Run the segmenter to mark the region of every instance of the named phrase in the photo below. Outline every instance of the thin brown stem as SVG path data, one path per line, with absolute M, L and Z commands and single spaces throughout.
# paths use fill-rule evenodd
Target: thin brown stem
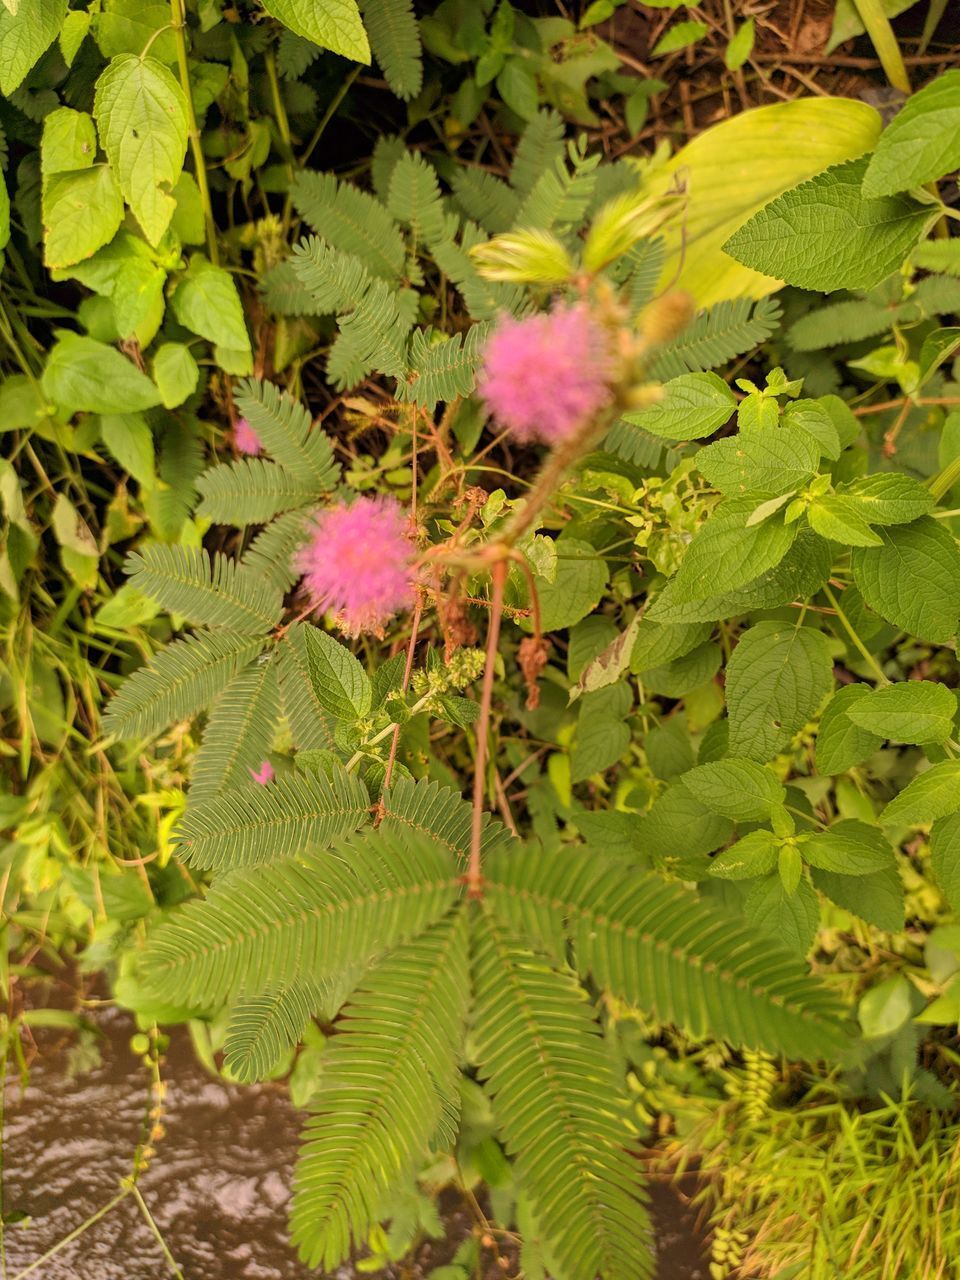
M 492 574 L 491 614 L 489 623 L 479 719 L 478 720 L 470 852 L 467 880 L 468 894 L 477 899 L 482 896 L 481 843 L 489 728 L 495 672 L 495 666 L 503 608 L 503 597 L 508 568 L 506 559 L 498 561 L 493 567 Z
M 412 629 L 407 651 L 404 673 L 401 688 L 406 691 L 411 677 L 415 651 L 423 609 L 423 596 L 418 593 L 417 601 L 412 619 Z M 398 723 L 394 728 L 390 751 L 385 770 L 383 786 L 384 790 L 390 786 L 398 749 L 401 727 Z

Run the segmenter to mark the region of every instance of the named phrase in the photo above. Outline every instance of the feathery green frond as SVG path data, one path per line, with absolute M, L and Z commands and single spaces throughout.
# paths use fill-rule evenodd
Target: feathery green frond
M 476 223 L 466 222 L 462 229 L 462 244 L 457 244 L 448 228 L 448 233 L 431 243 L 431 254 L 438 268 L 453 282 L 464 301 L 471 316 L 476 320 L 493 319 L 502 309 L 516 315 L 522 312 L 528 305 L 525 293 L 519 286 L 487 280 L 479 275 L 468 252 L 470 248 L 487 240 L 486 234 Z
M 492 1098 L 497 1129 L 515 1163 L 521 1185 L 533 1201 L 538 1219 L 566 1276 L 579 1279 L 632 1280 L 652 1275 L 653 1261 L 649 1227 L 620 1089 L 607 1045 L 580 986 L 569 973 L 561 973 L 516 946 L 494 913 L 483 907 L 473 921 L 473 969 L 475 997 L 472 1025 L 480 1076 Z
M 295 746 L 301 750 L 332 747 L 334 739 L 330 718 L 318 698 L 312 681 L 306 630 L 301 622 L 292 627 L 277 647 L 277 658 L 283 704 Z
M 770 337 L 777 329 L 782 313 L 780 305 L 775 298 L 769 297 L 754 302 L 750 299 L 742 298 L 721 302 L 698 315 L 680 336 L 658 351 L 651 369 L 652 376 L 659 381 L 665 381 L 689 372 L 699 372 L 714 369 L 749 351 Z
M 272 745 L 280 710 L 280 701 L 275 659 L 262 660 L 253 663 L 234 677 L 218 699 L 208 719 L 201 746 L 194 759 L 187 809 L 222 792 L 251 781 L 251 774 L 261 766 Z
M 312 41 L 298 35 L 284 27 L 280 33 L 277 45 L 277 65 L 281 75 L 286 79 L 293 80 L 299 79 L 307 69 L 321 54 L 321 48 Z
M 486 863 L 487 896 L 498 917 L 522 938 L 539 938 L 555 955 L 564 956 L 567 938 L 574 943 L 574 961 L 580 972 L 623 1000 L 654 1012 L 659 1019 L 680 1025 L 697 1038 L 712 1034 L 743 1046 L 810 1060 L 842 1053 L 849 1043 L 836 997 L 807 973 L 795 956 L 736 917 L 709 905 L 678 885 L 638 871 L 626 878 L 622 861 L 609 860 L 579 848 L 547 855 L 531 848 L 520 857 L 496 852 Z
M 394 166 L 390 179 L 387 205 L 392 215 L 411 230 L 415 244 L 419 245 L 442 236 L 444 232 L 445 217 L 438 180 L 434 168 L 417 152 L 405 152 Z
M 284 593 L 296 582 L 300 575 L 295 563 L 297 552 L 306 539 L 308 532 L 309 513 L 304 511 L 291 511 L 277 518 L 254 538 L 242 556 L 241 563 L 259 580 Z
M 123 739 L 150 737 L 209 706 L 240 670 L 262 650 L 263 640 L 243 632 L 202 632 L 176 640 L 157 653 L 148 664 L 130 675 L 109 703 L 103 719 L 104 733 Z
M 294 246 L 293 266 L 301 282 L 313 293 L 320 308 L 338 313 L 341 344 L 350 351 L 342 350 L 338 362 L 338 368 L 363 369 L 363 374 L 353 373 L 353 380 L 357 380 L 372 369 L 397 378 L 403 373 L 406 361 L 406 339 L 411 325 L 400 312 L 395 290 L 384 281 L 372 276 L 359 260 L 331 249 L 315 236 Z
M 333 174 L 313 171 L 301 171 L 291 184 L 291 194 L 297 211 L 333 250 L 358 257 L 373 274 L 394 282 L 402 272 L 406 254 L 403 236 L 390 214 L 372 195 L 336 178 Z
M 265 1078 L 277 1065 L 286 1053 L 300 1041 L 313 1016 L 318 1012 L 324 1002 L 323 993 L 307 977 L 292 983 L 279 985 L 258 996 L 238 1001 L 231 1012 L 224 1048 L 224 1064 L 240 1082 L 246 1083 Z
M 469 857 L 472 807 L 458 792 L 435 781 L 400 778 L 383 795 L 383 821 L 380 829 L 389 832 L 420 832 L 447 848 L 451 855 L 461 863 Z M 519 846 L 501 822 L 484 813 L 482 821 L 481 851 L 485 854 L 508 843 L 516 850 Z
M 563 158 L 565 129 L 564 122 L 559 113 L 552 109 L 540 109 L 525 128 L 515 150 L 510 173 L 510 184 L 520 195 L 527 195 L 543 173 L 551 169 Z
M 594 194 L 597 179 L 596 168 L 600 158 L 598 153 L 587 157 L 571 144 L 566 151 L 569 165 L 561 158 L 538 178 L 516 213 L 515 224 L 520 227 L 532 227 L 542 230 L 560 230 L 579 225 L 586 213 Z
M 330 775 L 291 773 L 265 785 L 254 785 L 217 796 L 189 808 L 174 831 L 179 854 L 192 866 L 220 871 L 272 862 L 328 846 L 335 839 L 357 830 L 369 817 L 370 803 L 368 793 L 357 777 L 340 769 Z
M 468 216 L 478 223 L 490 234 L 497 234 L 508 230 L 514 223 L 520 203 L 517 193 L 501 180 L 487 171 L 464 166 L 456 169 L 451 179 L 451 185 L 456 201 Z
M 261 634 L 270 630 L 279 620 L 282 609 L 282 596 L 268 583 L 259 582 L 249 570 L 217 551 L 212 560 L 204 548 L 154 544 L 128 555 L 125 568 L 135 587 L 154 599 L 170 612 L 181 615 L 193 624 Z
M 793 323 L 787 334 L 788 343 L 796 351 L 816 351 L 830 346 L 856 342 L 887 332 L 905 310 L 902 304 L 890 306 L 868 298 L 847 300 L 817 307 Z
M 273 314 L 284 316 L 313 316 L 320 313 L 314 295 L 301 283 L 289 259 L 278 263 L 265 272 L 259 282 L 259 289 L 266 309 Z
M 353 1245 L 361 1244 L 382 1215 L 390 1189 L 426 1155 L 429 1141 L 440 1120 L 447 1081 L 456 1067 L 469 987 L 465 917 L 460 911 L 394 951 L 372 969 L 352 997 L 338 1026 L 340 1032 L 326 1048 L 319 1096 L 314 1100 L 295 1174 L 292 1224 L 293 1238 L 308 1265 L 332 1269 L 347 1258 Z
M 155 931 L 142 957 L 143 979 L 155 994 L 202 1007 L 229 1000 L 238 993 L 257 994 L 282 981 L 292 981 L 305 975 L 317 980 L 390 949 L 404 938 L 413 937 L 444 915 L 461 890 L 458 872 L 447 850 L 423 835 L 389 834 L 369 828 L 335 843 L 329 851 L 270 865 L 238 870 L 217 880 L 206 899 L 188 903 Z
M 331 444 L 323 429 L 313 426 L 310 411 L 290 395 L 269 382 L 251 378 L 240 382 L 235 391 L 235 403 L 240 413 L 247 418 L 267 453 L 304 487 L 317 496 L 332 489 L 339 479 L 340 468 L 334 457 Z
M 373 54 L 393 92 L 403 99 L 408 100 L 418 95 L 422 87 L 423 77 L 422 54 L 419 28 L 411 0 L 362 0 L 361 11 Z
M 621 261 L 627 271 L 626 282 L 626 291 L 630 315 L 634 316 L 649 303 L 656 291 L 666 258 L 666 245 L 662 236 L 638 242 Z
M 254 524 L 265 524 L 279 514 L 302 507 L 316 497 L 315 491 L 277 463 L 257 457 L 212 465 L 197 481 L 201 499 L 197 514 L 214 522 L 242 528 Z
M 428 331 L 418 330 L 413 334 L 410 349 L 410 366 L 406 379 L 398 379 L 397 396 L 401 401 L 411 401 L 433 411 L 438 402 L 448 403 L 458 397 L 469 395 L 474 388 L 476 376 L 489 326 L 485 323 L 473 326 L 464 337 L 458 334 L 438 342 L 431 342 Z

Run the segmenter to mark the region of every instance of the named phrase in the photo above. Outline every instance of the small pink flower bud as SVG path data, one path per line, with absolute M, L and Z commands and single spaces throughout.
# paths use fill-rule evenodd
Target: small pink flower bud
M 269 760 L 263 760 L 257 770 L 250 768 L 249 771 L 254 781 L 260 785 L 266 785 L 273 780 L 275 776 L 275 772 Z
M 246 418 L 241 418 L 236 421 L 234 432 L 234 443 L 237 450 L 244 455 L 257 456 L 262 452 L 262 444 L 258 436 Z

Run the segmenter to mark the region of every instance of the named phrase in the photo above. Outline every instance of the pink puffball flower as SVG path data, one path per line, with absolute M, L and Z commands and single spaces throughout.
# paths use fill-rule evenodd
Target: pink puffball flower
M 518 319 L 503 316 L 487 342 L 478 390 L 492 416 L 520 442 L 538 441 L 553 447 L 570 438 L 610 401 L 611 354 L 606 332 L 584 303 L 556 305 L 553 310 Z
M 258 456 L 262 451 L 262 444 L 258 436 L 249 422 L 246 418 L 240 418 L 236 422 L 234 430 L 234 443 L 237 450 L 242 454 L 250 456 Z
M 249 771 L 254 782 L 260 785 L 266 785 L 275 778 L 275 772 L 269 760 L 263 760 L 257 770 L 250 768 Z
M 398 611 L 412 607 L 414 600 L 414 571 L 415 547 L 407 533 L 405 516 L 397 500 L 389 497 L 361 497 L 348 505 L 343 503 L 324 509 L 315 516 L 309 538 L 298 554 L 296 566 L 303 575 L 303 585 L 315 608 L 335 611 L 340 628 L 350 637 L 369 632 L 381 634 L 385 623 Z

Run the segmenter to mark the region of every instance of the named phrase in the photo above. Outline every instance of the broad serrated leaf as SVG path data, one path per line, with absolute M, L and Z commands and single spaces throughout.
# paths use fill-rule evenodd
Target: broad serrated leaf
M 909 98 L 881 135 L 864 176 L 863 187 L 865 194 L 872 197 L 886 196 L 920 186 L 951 173 L 960 167 L 960 70 L 948 70 Z
M 0 10 L 0 92 L 8 97 L 20 86 L 32 68 L 56 37 L 63 23 L 69 0 L 25 0 L 14 15 L 7 6 Z
M 697 800 L 713 812 L 737 821 L 769 819 L 773 812 L 785 803 L 786 794 L 783 787 L 772 772 L 753 760 L 732 758 L 697 766 L 682 776 L 681 783 Z
M 260 635 L 271 629 L 278 621 L 282 611 L 282 598 L 280 592 L 256 579 L 246 568 L 217 552 L 212 560 L 206 550 L 181 546 L 147 545 L 128 556 L 125 569 L 138 589 L 155 599 L 172 613 L 179 614 L 195 624 L 229 628 Z
M 839 689 L 830 700 L 822 715 L 816 740 L 816 766 L 819 773 L 826 775 L 841 774 L 865 761 L 883 745 L 883 738 L 854 723 L 847 714 L 848 708 L 869 696 L 871 689 L 863 684 L 850 684 Z
M 820 536 L 843 546 L 870 547 L 883 546 L 882 540 L 871 528 L 866 518 L 869 509 L 852 497 L 835 494 L 827 494 L 815 499 L 807 509 L 807 518 L 812 529 Z
M 41 382 L 45 394 L 69 413 L 79 410 L 103 413 L 120 413 L 137 412 L 160 404 L 160 394 L 150 379 L 116 349 L 85 335 L 62 333 L 48 355 Z
M 813 716 L 832 685 L 832 661 L 829 641 L 822 633 L 811 628 L 767 621 L 758 623 L 742 635 L 727 664 L 725 687 L 730 725 L 729 749 L 732 754 L 763 762 L 771 759 L 789 745 L 791 739 Z
M 674 378 L 664 386 L 662 399 L 649 407 L 627 413 L 613 429 L 608 447 L 623 453 L 619 439 L 629 440 L 629 431 L 622 426 L 637 427 L 654 436 L 672 441 L 699 439 L 711 434 L 728 421 L 736 407 L 736 399 L 723 380 L 713 373 L 691 373 Z
M 894 854 L 889 842 L 877 828 L 856 820 L 845 820 L 833 824 L 829 829 L 804 838 L 800 846 L 803 859 L 819 869 L 847 876 L 860 876 L 879 872 L 894 866 Z
M 954 813 L 939 818 L 934 822 L 930 835 L 930 854 L 931 866 L 937 881 L 953 912 L 960 911 L 960 814 Z
M 650 609 L 648 616 L 659 623 L 675 625 L 733 617 L 753 610 L 774 608 L 798 599 L 805 599 L 817 591 L 830 574 L 831 554 L 829 544 L 808 530 L 802 530 L 790 549 L 779 563 L 742 587 L 722 594 L 715 594 L 693 601 L 678 599 L 670 581 Z
M 854 701 L 847 707 L 846 714 L 856 725 L 880 737 L 900 742 L 920 745 L 946 741 L 953 733 L 953 720 L 957 713 L 957 701 L 955 693 L 944 685 L 931 681 L 911 680 L 872 690 L 868 697 Z
M 777 861 L 777 843 L 772 831 L 761 829 L 749 833 L 728 848 L 723 850 L 710 862 L 709 874 L 713 877 L 732 880 L 745 880 L 768 874 L 775 868 Z
M 113 238 L 123 218 L 124 210 L 123 199 L 111 166 L 97 165 L 78 172 L 57 174 L 46 181 L 42 202 L 44 229 L 44 263 L 51 268 L 62 268 L 90 257 Z
M 708 598 L 743 587 L 779 564 L 790 549 L 798 533 L 797 523 L 785 525 L 779 513 L 759 524 L 748 526 L 747 521 L 755 504 L 736 500 L 721 505 L 698 530 L 688 548 L 677 572 L 668 585 L 671 602 L 680 604 Z
M 896 865 L 882 871 L 855 877 L 813 868 L 811 874 L 814 885 L 832 901 L 841 907 L 878 928 L 892 932 L 902 930 L 904 922 L 904 898 L 903 887 Z
M 176 318 L 187 328 L 214 344 L 217 360 L 228 372 L 240 375 L 251 372 L 252 354 L 241 302 L 234 280 L 228 271 L 212 264 L 199 254 L 195 254 L 172 296 L 171 305 Z M 224 360 L 224 353 L 230 356 Z
M 154 58 L 124 54 L 113 59 L 97 82 L 93 109 L 101 142 L 126 199 L 150 243 L 156 245 L 168 227 L 177 204 L 171 193 L 181 174 L 188 140 L 187 104 L 183 91 L 170 70 Z
M 960 550 L 954 537 L 938 522 L 930 517 L 924 517 L 909 524 L 876 530 L 884 545 L 876 548 L 853 548 L 852 565 L 855 582 L 867 604 L 890 623 L 927 642 L 944 644 L 955 635 L 960 617 Z
M 588 542 L 566 537 L 556 540 L 556 573 L 553 581 L 538 580 L 537 585 L 543 632 L 550 632 L 574 625 L 596 608 L 608 580 L 608 566 Z M 530 623 L 526 620 L 525 625 L 530 630 Z
M 923 825 L 956 812 L 960 809 L 960 760 L 947 760 L 935 764 L 915 778 L 896 796 L 888 803 L 880 815 L 880 822 L 886 826 L 908 826 Z
M 915 478 L 901 473 L 886 472 L 866 476 L 841 486 L 837 493 L 855 498 L 867 522 L 883 525 L 894 525 L 910 523 L 933 511 L 935 503 L 929 489 Z
M 744 904 L 744 913 L 747 919 L 765 934 L 777 939 L 781 946 L 801 956 L 805 955 L 813 942 L 819 922 L 820 911 L 815 892 L 807 880 L 801 879 L 792 893 L 788 892 L 778 874 L 770 874 L 758 880 L 749 893 Z
M 346 58 L 365 64 L 370 62 L 370 49 L 356 0 L 261 0 L 264 9 L 294 33 Z
M 866 157 L 838 165 L 784 193 L 758 212 L 723 245 L 724 251 L 746 266 L 802 288 L 828 292 L 839 289 L 871 288 L 899 267 L 935 214 L 932 207 L 904 195 L 869 198 L 860 190 L 868 162 Z
M 729 819 L 713 811 L 698 799 L 679 782 L 665 790 L 657 799 L 648 813 L 643 816 L 637 839 L 636 850 L 651 858 L 668 873 L 680 870 L 689 859 L 708 854 L 724 845 L 732 835 L 733 825 Z
M 175 641 L 157 653 L 151 661 L 128 677 L 108 706 L 104 718 L 104 733 L 124 739 L 149 737 L 207 707 L 243 667 L 261 651 L 264 642 L 258 637 L 224 631 L 198 634 Z
M 353 721 L 365 715 L 371 706 L 372 692 L 370 681 L 360 664 L 347 647 L 313 625 L 303 625 L 301 631 L 307 663 L 317 702 L 324 712 L 337 719 Z
M 773 496 L 793 492 L 816 473 L 821 452 L 809 434 L 794 427 L 784 426 L 777 429 L 742 431 L 735 437 L 718 441 L 699 450 L 696 456 L 696 466 L 713 486 L 729 497 L 737 497 L 747 493 Z

